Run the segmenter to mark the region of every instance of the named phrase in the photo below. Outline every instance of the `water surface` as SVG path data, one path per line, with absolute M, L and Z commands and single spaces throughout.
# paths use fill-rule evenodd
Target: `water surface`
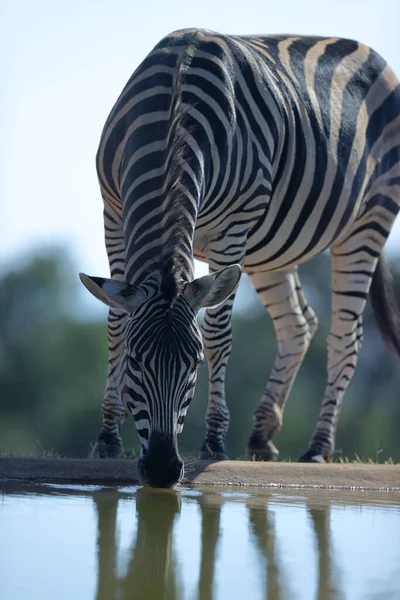
M 29 486 L 0 483 L 0 600 L 226 600 L 287 600 L 340 600 L 400 600 L 400 495 L 381 493 L 302 491 L 280 492 L 206 489 L 174 491 L 92 486 Z

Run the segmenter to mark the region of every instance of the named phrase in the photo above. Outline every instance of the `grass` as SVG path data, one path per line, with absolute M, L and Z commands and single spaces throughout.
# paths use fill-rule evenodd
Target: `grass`
M 375 457 L 375 459 L 371 457 L 367 458 L 361 457 L 356 453 L 352 459 L 347 456 L 340 456 L 336 458 L 338 459 L 331 461 L 333 462 L 343 464 L 378 464 L 389 465 L 398 464 L 390 457 L 386 459 L 381 462 L 379 459 L 379 455 Z
M 330 458 L 327 462 L 329 463 L 344 464 L 378 464 L 389 465 L 400 464 L 396 462 L 390 457 L 384 460 L 380 460 L 380 456 L 384 450 L 379 448 L 375 453 L 375 457 L 361 457 L 359 454 L 355 453 L 352 458 L 348 456 L 342 454 L 342 451 L 337 451 L 334 456 Z M 278 460 L 278 462 L 283 463 L 289 463 L 296 462 L 289 457 Z M 242 461 L 245 460 L 243 456 L 237 456 L 234 460 Z
M 375 458 L 371 457 L 367 458 L 361 457 L 355 452 L 353 460 L 346 456 L 343 456 L 341 451 L 339 451 L 339 455 L 336 460 L 331 461 L 336 462 L 342 464 L 386 464 L 384 465 L 391 464 L 389 465 L 398 464 L 393 461 L 392 457 L 389 457 L 381 462 L 381 456 L 384 451 L 384 449 L 380 447 L 380 443 L 376 441 L 375 446 Z
M 379 460 L 379 456 L 374 457 L 362 457 L 355 453 L 353 457 L 345 456 L 339 456 L 331 458 L 328 462 L 338 464 L 368 464 L 395 465 L 400 464 L 389 457 L 382 461 Z M 0 453 L 0 457 L 7 458 L 47 458 L 66 459 L 89 458 L 85 456 L 78 457 L 74 456 L 63 456 L 54 451 L 45 451 L 39 455 L 31 453 L 22 455 L 20 454 L 4 453 Z M 133 450 L 125 450 L 124 454 L 121 458 L 132 460 L 138 458 L 137 452 Z M 188 456 L 183 457 L 185 463 L 191 463 L 196 461 L 198 457 Z M 281 463 L 288 463 L 297 462 L 291 460 L 291 458 L 287 458 L 277 461 Z M 244 457 L 238 455 L 233 461 L 245 461 Z
M 400 463 L 395 461 L 390 456 L 382 461 L 381 456 L 384 451 L 381 447 L 379 443 L 375 443 L 375 457 L 363 457 L 356 453 L 351 457 L 344 455 L 341 450 L 336 451 L 333 457 L 330 458 L 329 463 L 344 464 L 373 464 L 394 465 Z M 75 457 L 73 456 L 62 456 L 53 449 L 49 450 L 45 450 L 38 440 L 38 442 L 41 452 L 40 456 L 32 453 L 23 455 L 6 453 L 0 453 L 0 457 L 43 458 L 88 458 L 88 456 Z M 138 458 L 139 454 L 138 448 L 129 448 L 124 451 L 122 458 L 132 460 Z M 197 460 L 197 455 L 189 454 L 181 454 L 185 463 L 192 463 Z M 244 456 L 240 455 L 231 460 L 241 461 L 246 460 Z M 291 458 L 282 459 L 278 462 L 285 463 L 289 463 L 293 462 Z

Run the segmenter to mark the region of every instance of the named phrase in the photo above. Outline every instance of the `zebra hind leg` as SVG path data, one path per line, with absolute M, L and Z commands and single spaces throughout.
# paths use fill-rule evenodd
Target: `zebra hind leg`
M 270 439 L 282 427 L 284 407 L 297 373 L 318 325 L 318 320 L 313 310 L 309 307 L 302 291 L 297 269 L 288 271 L 272 273 L 254 273 L 250 277 L 261 301 L 264 305 L 273 321 L 277 339 L 278 353 L 269 379 L 260 402 L 254 413 L 252 431 L 247 445 L 246 458 L 250 460 L 270 461 L 278 459 L 278 451 Z
M 356 228 L 354 236 L 332 251 L 332 315 L 331 328 L 327 340 L 328 359 L 327 364 L 328 380 L 317 424 L 309 448 L 305 454 L 300 457 L 299 462 L 323 462 L 331 456 L 335 448 L 336 430 L 344 393 L 353 376 L 356 366 L 363 339 L 362 317 L 371 282 L 378 260 L 379 253 L 373 248 L 368 248 L 364 245 L 358 247 L 359 241 Z M 363 225 L 360 232 L 364 231 Z

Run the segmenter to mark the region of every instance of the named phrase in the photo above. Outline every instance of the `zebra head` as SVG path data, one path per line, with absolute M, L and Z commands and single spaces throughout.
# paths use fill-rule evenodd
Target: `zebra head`
M 213 308 L 221 304 L 232 294 L 238 283 L 241 272 L 240 265 L 233 265 L 218 272 L 201 277 L 177 287 L 160 279 L 156 274 L 151 275 L 136 287 L 122 281 L 87 276 L 81 273 L 80 278 L 90 292 L 110 307 L 124 311 L 128 316 L 125 331 L 125 341 L 120 361 L 119 388 L 124 407 L 133 415 L 142 446 L 139 462 L 139 472 L 143 483 L 158 487 L 171 487 L 183 478 L 183 463 L 178 450 L 177 435 L 182 431 L 187 410 L 195 390 L 198 366 L 203 360 L 203 346 L 201 333 L 197 320 L 197 314 L 201 308 Z

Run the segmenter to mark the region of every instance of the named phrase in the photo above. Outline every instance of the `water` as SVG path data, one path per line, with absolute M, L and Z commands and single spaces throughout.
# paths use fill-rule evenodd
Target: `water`
M 27 486 L 2 483 L 0 489 L 0 600 L 236 600 L 287 600 L 340 600 L 400 600 L 400 495 L 380 493 L 296 492 L 275 493 L 209 489 L 174 491 L 130 488 L 109 488 L 94 486 Z

